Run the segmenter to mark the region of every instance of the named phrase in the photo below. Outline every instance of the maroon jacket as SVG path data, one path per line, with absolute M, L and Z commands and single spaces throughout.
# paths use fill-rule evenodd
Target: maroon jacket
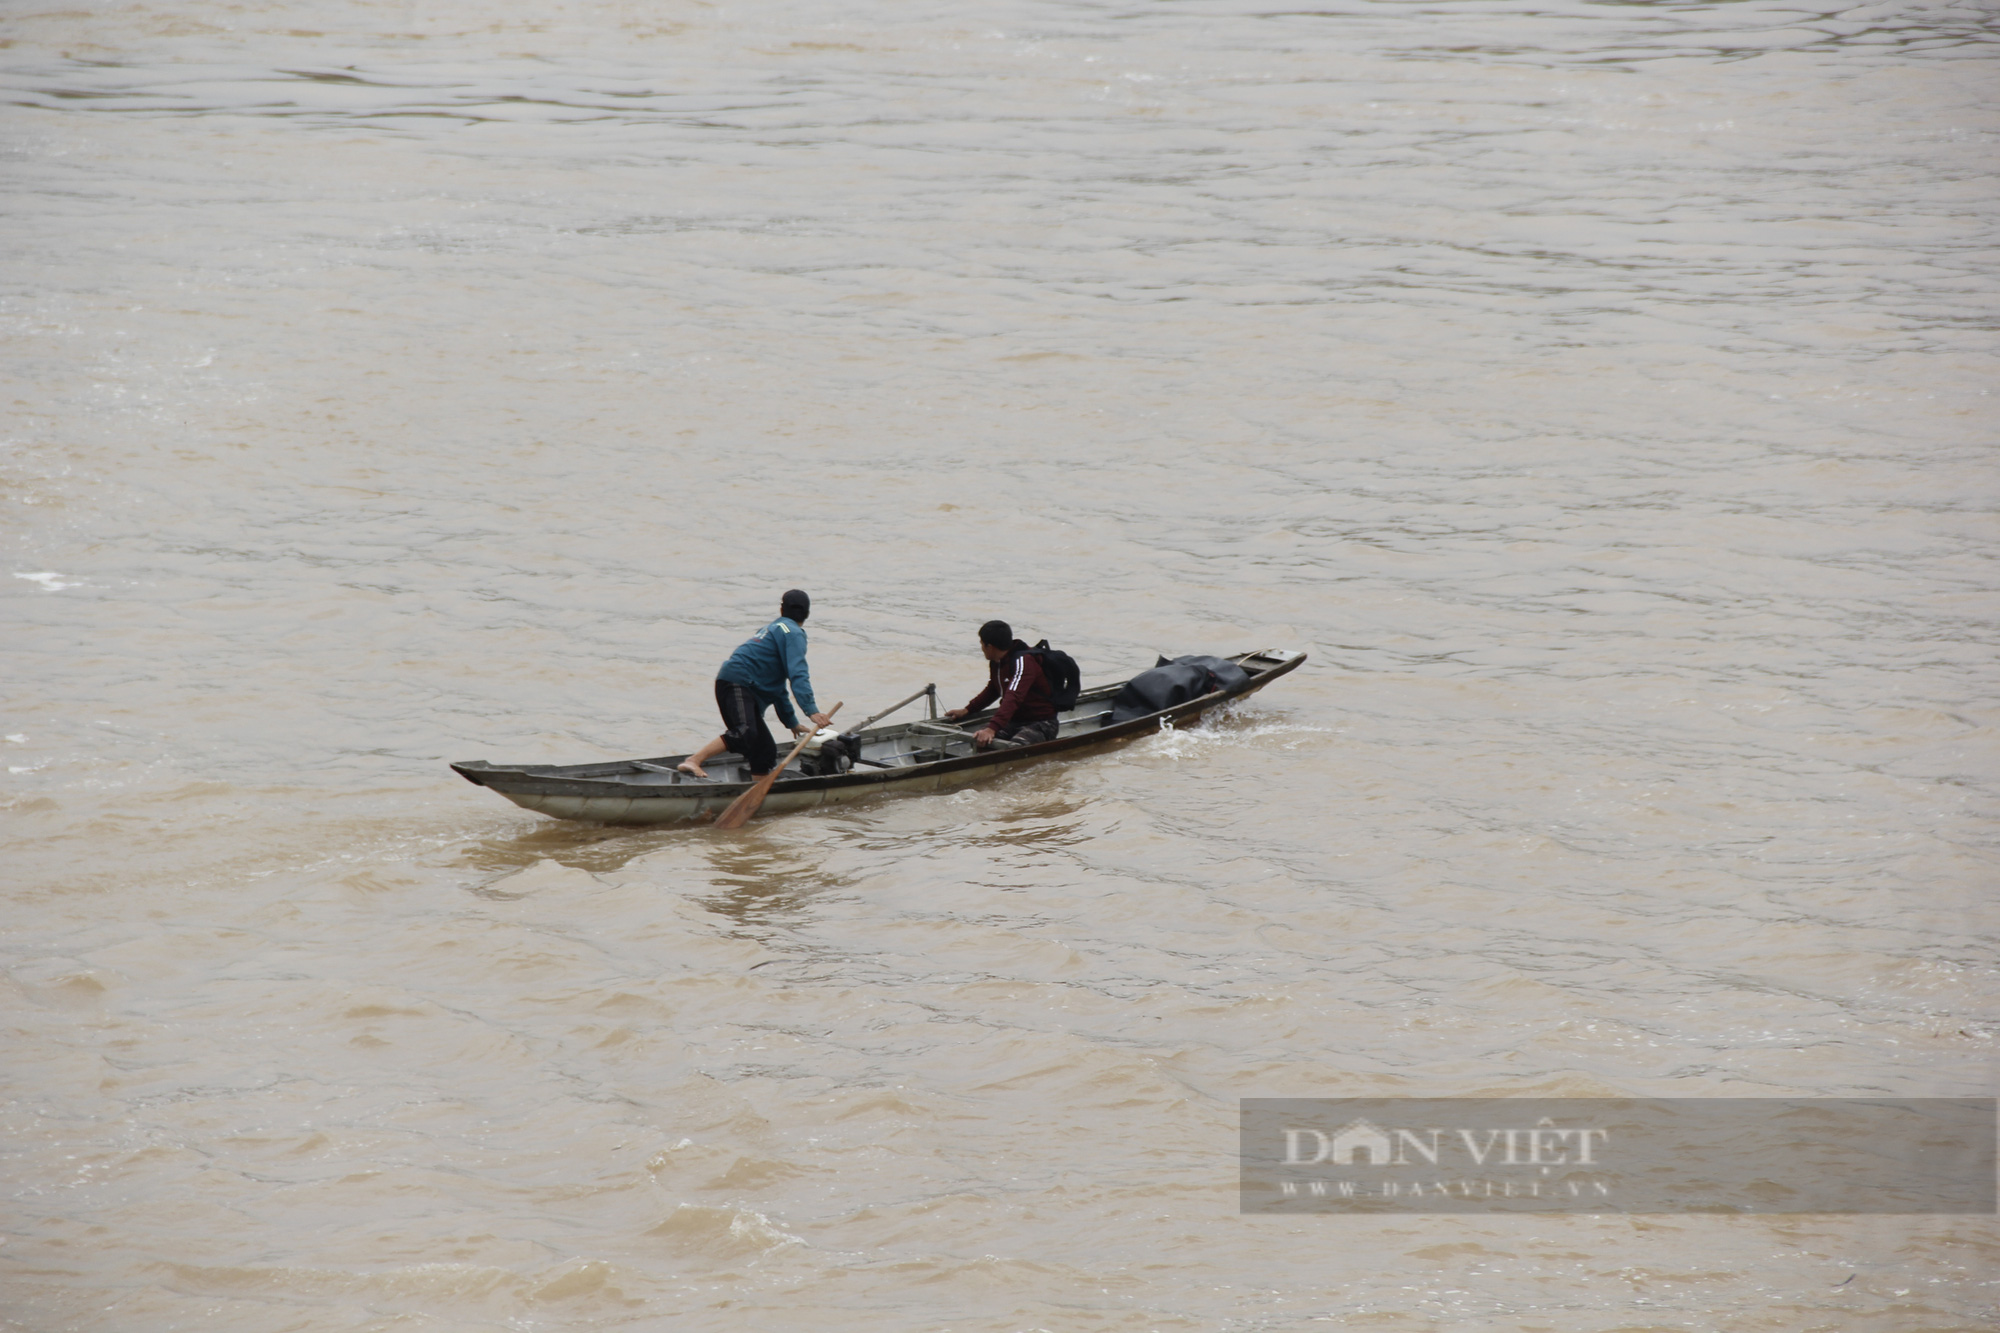
M 1056 716 L 1052 690 L 1038 659 L 1031 654 L 1023 640 L 1014 639 L 1006 656 L 990 664 L 990 682 L 966 707 L 968 712 L 976 712 L 999 698 L 999 706 L 989 724 L 996 732 Z

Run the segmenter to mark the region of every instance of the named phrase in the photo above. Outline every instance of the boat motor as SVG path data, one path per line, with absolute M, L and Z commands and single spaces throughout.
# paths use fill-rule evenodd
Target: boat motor
M 830 726 L 819 729 L 805 745 L 800 756 L 801 765 L 810 776 L 835 776 L 853 767 L 851 753 L 845 743 L 847 739 Z

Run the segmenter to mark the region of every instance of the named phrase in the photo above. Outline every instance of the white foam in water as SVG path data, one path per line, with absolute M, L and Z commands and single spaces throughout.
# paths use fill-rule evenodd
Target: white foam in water
M 37 583 L 46 590 L 55 591 L 79 585 L 77 583 L 64 581 L 64 576 L 57 572 L 46 571 L 42 572 L 15 572 L 13 577 Z
M 1226 706 L 1204 717 L 1202 722 L 1192 727 L 1163 730 L 1141 744 L 1142 753 L 1176 760 L 1199 757 L 1219 749 L 1253 745 L 1265 748 L 1294 749 L 1315 735 L 1331 734 L 1332 729 L 1273 719 L 1259 710 Z

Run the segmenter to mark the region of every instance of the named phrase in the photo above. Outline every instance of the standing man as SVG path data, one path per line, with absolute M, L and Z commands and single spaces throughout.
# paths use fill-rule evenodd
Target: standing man
M 815 728 L 827 726 L 830 717 L 817 711 L 806 662 L 807 640 L 803 625 L 809 615 L 810 601 L 807 593 L 794 589 L 782 594 L 780 616 L 738 647 L 719 670 L 714 690 L 725 731 L 678 765 L 679 770 L 699 778 L 709 777 L 702 764 L 727 749 L 744 756 L 754 777 L 769 773 L 776 763 L 776 747 L 762 717 L 764 708 L 775 705 L 780 720 L 797 735 L 806 733 L 786 696 L 786 685 Z
M 988 725 L 973 736 L 975 746 L 983 750 L 997 743 L 1014 747 L 1057 738 L 1059 723 L 1051 685 L 1037 658 L 1025 643 L 1015 637 L 1006 621 L 989 620 L 978 631 L 980 650 L 989 663 L 989 684 L 963 708 L 949 710 L 942 715 L 953 722 L 999 699 L 999 705 Z

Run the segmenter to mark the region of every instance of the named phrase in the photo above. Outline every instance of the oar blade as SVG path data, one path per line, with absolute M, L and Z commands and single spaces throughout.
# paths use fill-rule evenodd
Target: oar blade
M 778 770 L 774 770 L 759 779 L 733 802 L 714 822 L 714 827 L 720 829 L 734 829 L 742 826 L 761 806 L 775 780 Z
M 715 820 L 713 827 L 720 829 L 735 829 L 740 827 L 759 810 L 777 777 L 794 761 L 814 734 L 810 731 L 802 737 L 785 758 L 741 795 Z M 829 718 L 843 706 L 839 701 L 825 714 Z

